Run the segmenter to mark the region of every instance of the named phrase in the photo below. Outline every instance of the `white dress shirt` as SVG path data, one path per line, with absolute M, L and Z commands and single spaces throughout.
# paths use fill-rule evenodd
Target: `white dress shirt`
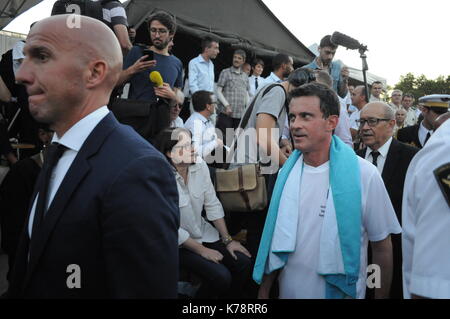
M 420 142 L 423 147 L 426 139 L 427 134 L 430 133 L 431 136 L 433 134 L 433 130 L 428 130 L 428 129 L 424 127 L 423 122 L 424 121 L 422 121 L 419 126 L 418 137 Z
M 224 217 L 223 207 L 217 197 L 213 186 L 211 180 L 208 167 L 204 161 L 200 160 L 198 163 L 191 165 L 188 169 L 188 182 L 187 186 L 181 176 L 177 171 L 175 174 L 179 196 L 180 222 L 180 227 L 178 233 L 178 244 L 181 245 L 190 237 L 200 243 L 205 242 L 217 242 L 220 238 L 219 233 L 216 228 L 206 221 L 202 216 L 203 209 L 205 209 L 207 220 L 213 221 Z
M 263 84 L 264 86 L 265 80 L 263 77 L 259 76 L 258 77 L 253 75 L 249 77 L 249 82 L 250 88 L 249 92 L 250 96 L 251 97 L 255 96 L 256 93 Z M 258 83 L 258 88 L 256 88 L 256 80 Z
M 48 196 L 48 201 L 46 204 L 46 209 L 48 209 L 64 178 L 85 141 L 93 130 L 104 117 L 110 113 L 106 105 L 89 114 L 72 126 L 62 137 L 58 137 L 55 132 L 51 143 L 55 142 L 65 146 L 66 150 L 57 163 L 52 172 L 49 183 Z M 34 200 L 29 219 L 28 230 L 31 239 L 32 230 L 36 207 L 39 193 Z
M 214 92 L 214 63 L 210 60 L 206 61 L 201 54 L 199 56 L 193 59 L 189 62 L 188 69 L 188 77 L 190 93 L 192 94 L 200 90 L 206 90 L 204 91 Z
M 377 168 L 380 174 L 382 174 L 386 160 L 389 149 L 392 142 L 392 137 L 390 137 L 385 144 L 378 149 L 378 151 L 380 154 L 377 159 Z M 367 147 L 365 158 L 367 160 L 371 163 L 373 163 L 373 158 L 371 153 L 373 150 L 369 147 Z
M 208 119 L 198 112 L 194 112 L 188 119 L 185 124 L 185 128 L 190 130 L 192 134 L 192 141 L 195 148 L 200 157 L 204 158 L 210 154 L 217 146 L 217 137 L 213 123 Z

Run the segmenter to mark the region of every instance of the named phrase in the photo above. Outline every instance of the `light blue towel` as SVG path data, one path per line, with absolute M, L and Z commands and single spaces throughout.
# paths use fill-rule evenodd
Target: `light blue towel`
M 356 298 L 356 284 L 358 279 L 360 267 L 361 206 L 361 191 L 359 166 L 357 157 L 353 150 L 338 138 L 333 136 L 330 149 L 330 178 L 331 192 L 336 213 L 336 219 L 345 274 L 321 273 L 326 281 L 326 290 L 325 295 L 327 299 L 333 299 L 349 297 Z M 275 254 L 282 262 L 278 269 L 284 267 L 288 259 L 289 252 L 270 252 L 271 245 L 283 189 L 290 172 L 301 155 L 301 151 L 295 150 L 284 165 L 278 176 L 273 193 L 253 273 L 253 278 L 259 285 L 265 272 L 269 253 Z M 267 270 L 272 273 L 277 268 Z

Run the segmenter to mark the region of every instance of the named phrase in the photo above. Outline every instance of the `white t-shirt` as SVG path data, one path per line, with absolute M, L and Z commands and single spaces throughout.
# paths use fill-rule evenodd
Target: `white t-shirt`
M 407 172 L 403 194 L 402 219 L 404 230 L 402 237 L 403 259 L 403 283 L 404 297 L 409 299 L 411 294 L 432 298 L 450 298 L 450 209 L 434 175 L 434 170 L 450 162 L 450 119 L 443 124 L 439 127 L 426 144 L 415 156 L 411 162 Z
M 322 212 L 326 203 L 329 186 L 329 161 L 318 167 L 312 167 L 305 164 L 300 188 L 299 217 L 298 221 L 296 249 L 289 257 L 286 266 L 281 270 L 279 278 L 280 288 L 280 298 L 299 299 L 324 299 L 326 283 L 323 277 L 317 274 L 319 254 L 319 246 L 323 220 Z M 361 173 L 362 211 L 360 272 L 357 284 L 357 298 L 364 298 L 366 285 L 367 271 L 367 253 L 368 241 L 380 241 L 386 238 L 392 233 L 400 233 L 401 229 L 382 179 L 377 169 L 364 159 L 358 158 Z

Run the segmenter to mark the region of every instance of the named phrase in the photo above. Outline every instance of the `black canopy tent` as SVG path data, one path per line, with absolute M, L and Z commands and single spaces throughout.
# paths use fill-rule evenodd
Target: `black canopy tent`
M 2 0 L 0 3 L 0 30 L 1 30 L 10 23 L 13 19 L 32 7 L 41 2 L 43 0 Z
M 204 36 L 211 34 L 219 38 L 221 52 L 215 62 L 216 75 L 223 69 L 231 65 L 233 51 L 238 48 L 244 49 L 247 53 L 247 61 L 251 61 L 256 57 L 262 58 L 266 62 L 265 75 L 270 72 L 272 57 L 278 53 L 285 53 L 293 57 L 295 66 L 300 66 L 310 62 L 316 56 L 296 38 L 274 15 L 261 0 L 256 0 L 193 0 L 189 1 L 171 0 L 130 0 L 124 4 L 127 12 L 129 24 L 137 28 L 136 43 L 150 43 L 146 19 L 153 13 L 160 10 L 168 12 L 177 20 L 177 30 L 174 40 L 173 52 L 185 65 L 201 51 L 200 43 Z

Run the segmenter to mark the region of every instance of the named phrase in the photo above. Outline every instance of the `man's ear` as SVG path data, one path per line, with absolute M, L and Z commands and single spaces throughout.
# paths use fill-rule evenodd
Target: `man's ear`
M 329 128 L 331 132 L 332 131 L 335 130 L 339 122 L 339 116 L 337 115 L 330 115 L 327 119 Z
M 103 83 L 106 77 L 107 71 L 108 71 L 108 67 L 105 61 L 101 60 L 97 60 L 90 63 L 89 65 L 87 79 L 87 88 L 92 88 L 97 86 Z

